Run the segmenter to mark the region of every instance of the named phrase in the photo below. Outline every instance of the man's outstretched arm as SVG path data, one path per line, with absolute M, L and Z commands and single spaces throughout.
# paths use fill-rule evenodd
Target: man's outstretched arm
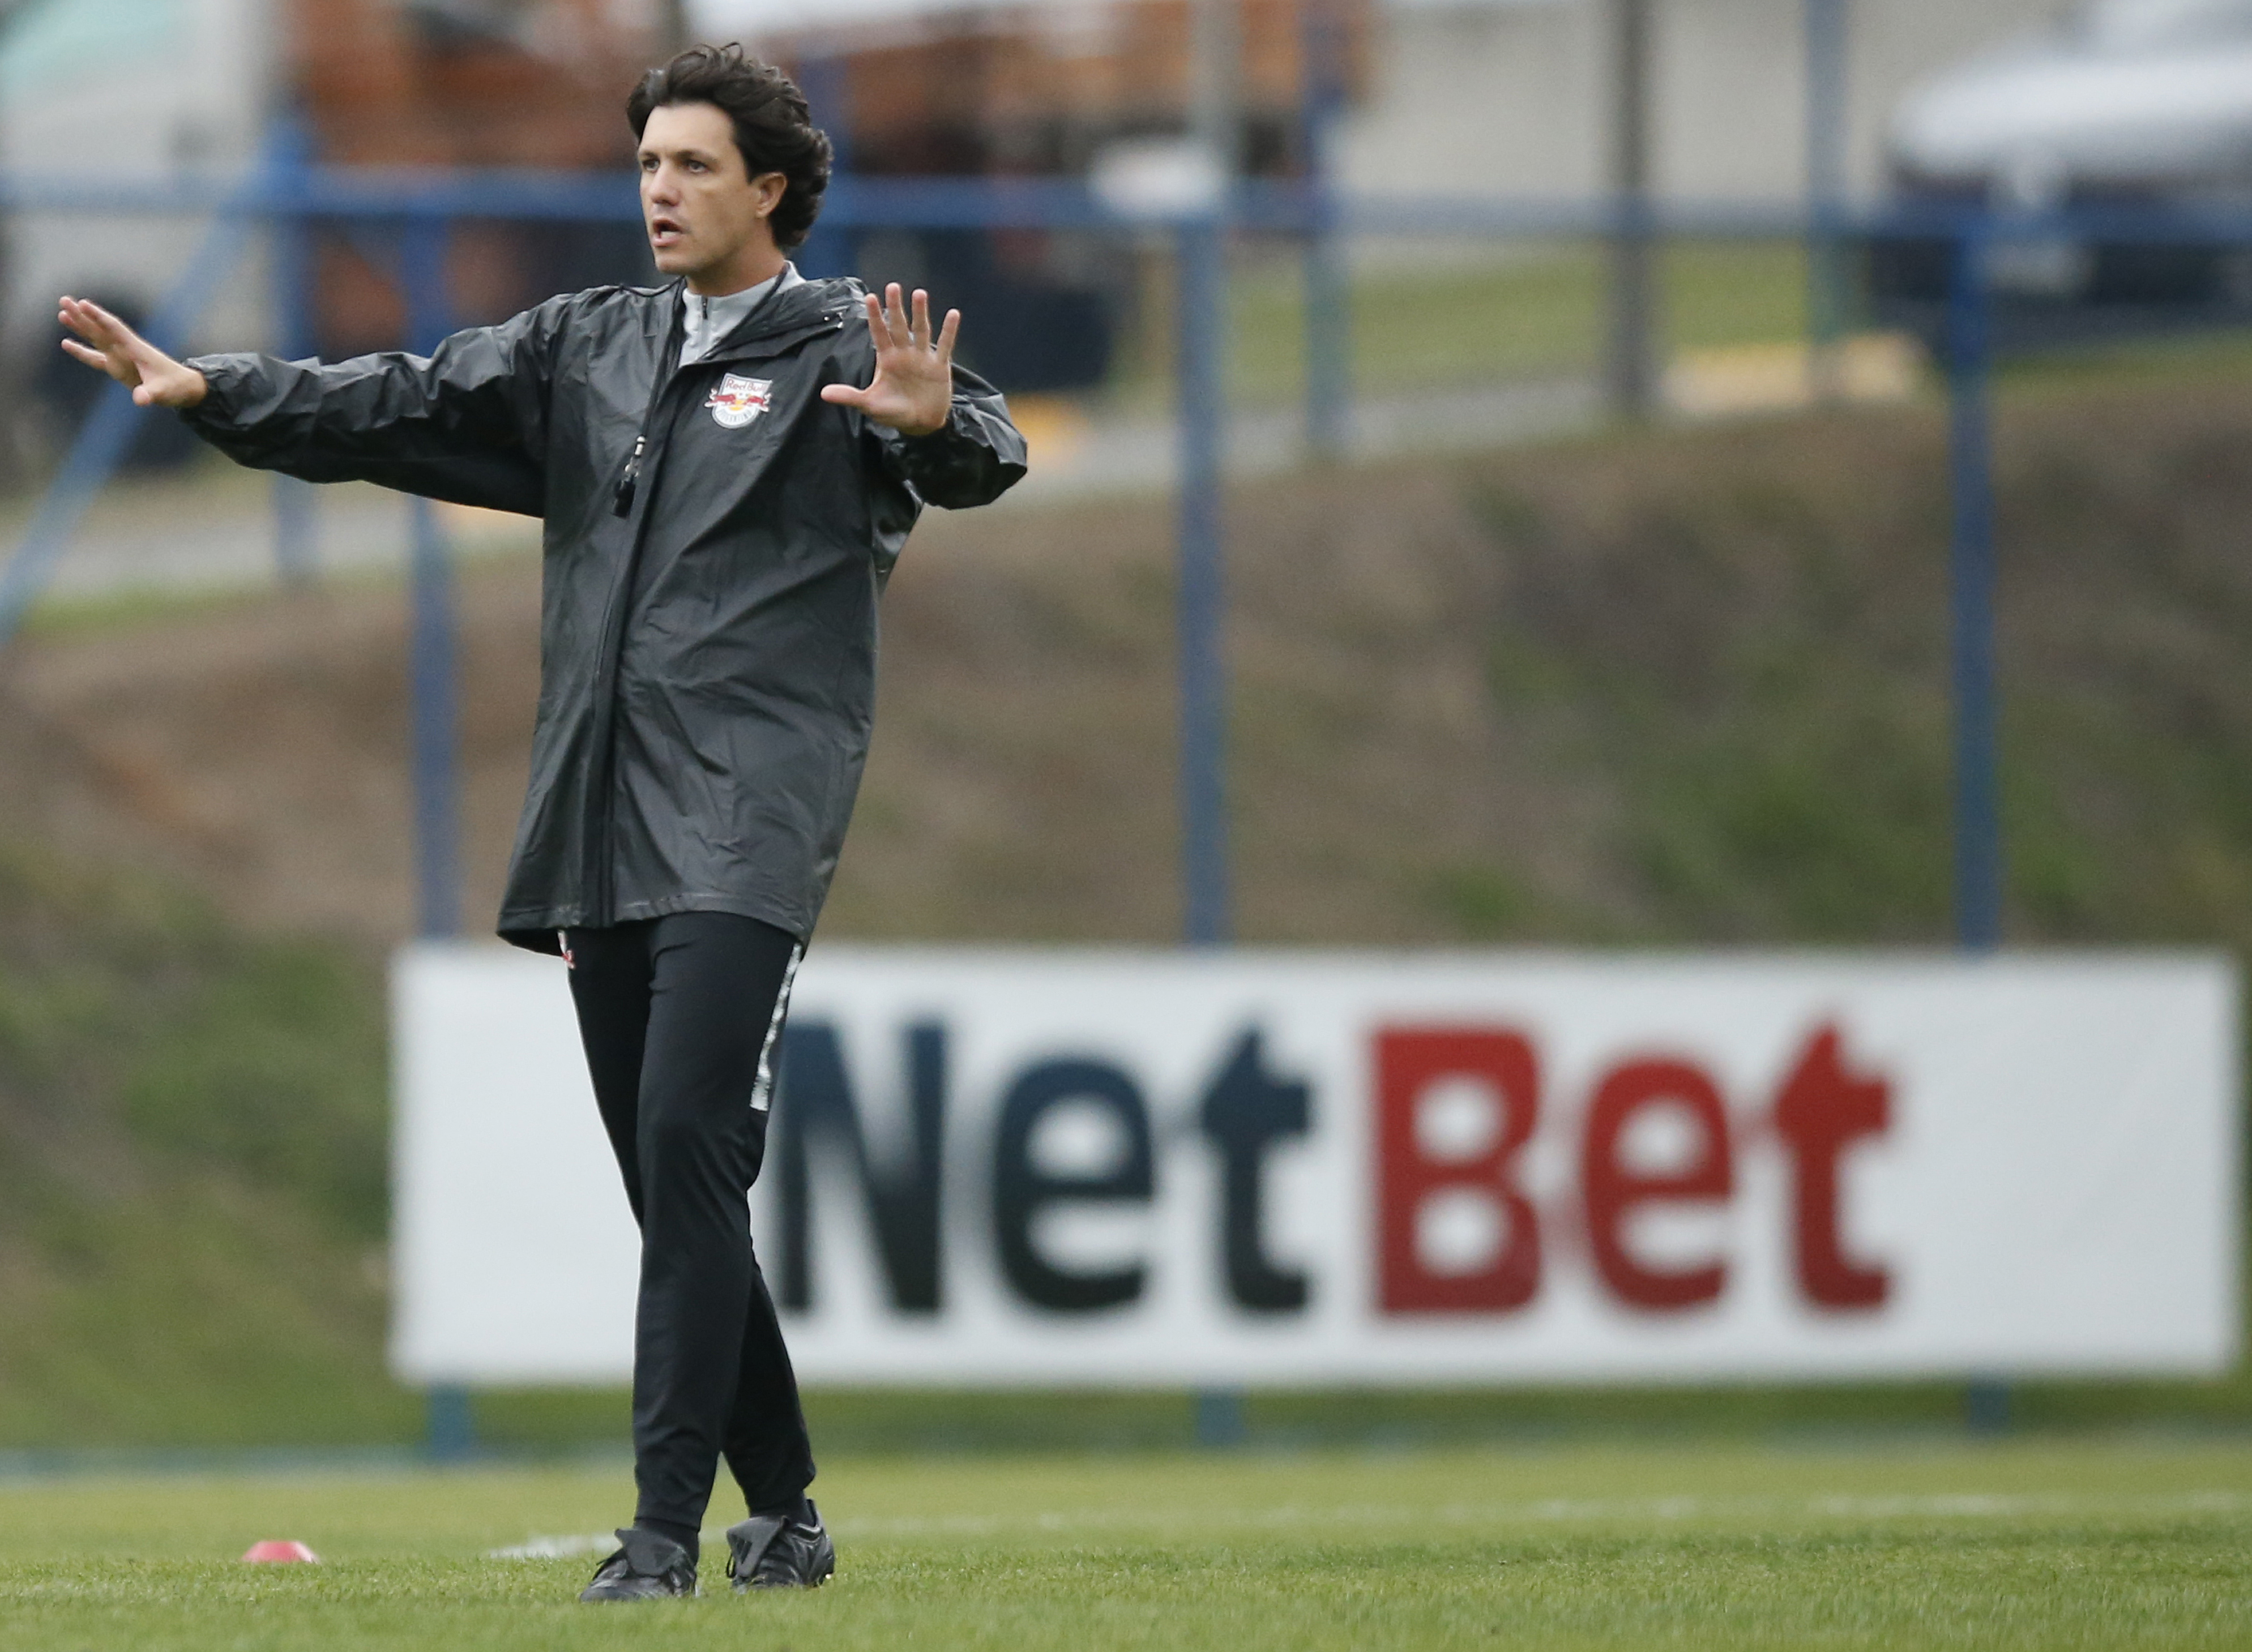
M 66 298 L 60 318 L 72 334 L 63 346 L 75 358 L 131 386 L 138 404 L 174 407 L 198 434 L 240 463 L 320 482 L 356 479 L 441 499 L 538 516 L 544 510 L 545 391 L 553 318 L 546 305 L 495 327 L 472 329 L 448 338 L 427 358 L 392 351 L 323 365 L 240 353 L 175 361 L 97 305 Z

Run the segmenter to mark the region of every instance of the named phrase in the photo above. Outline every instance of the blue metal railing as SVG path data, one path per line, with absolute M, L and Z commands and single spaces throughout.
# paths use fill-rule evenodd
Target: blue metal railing
M 842 173 L 827 194 L 823 225 L 843 234 L 864 227 L 1080 229 L 1171 233 L 1182 272 L 1178 344 L 1181 801 L 1186 935 L 1205 944 L 1231 933 L 1226 844 L 1222 521 L 1224 244 L 1231 232 L 1303 236 L 1314 246 L 1309 276 L 1338 276 L 1337 248 L 1347 236 L 1462 236 L 1536 239 L 1639 236 L 1835 240 L 1884 236 L 1954 245 L 1943 338 L 1951 399 L 1958 922 L 1967 946 L 1998 943 L 2003 875 L 1993 767 L 1996 746 L 1991 637 L 1993 527 L 1985 386 L 1992 354 L 1986 271 L 1996 246 L 2063 239 L 2252 246 L 2252 213 L 2221 206 L 2086 207 L 1999 217 L 1959 203 L 1909 201 L 1855 212 L 1826 200 L 1806 211 L 1762 203 L 1346 198 L 1322 182 L 1237 181 L 1215 208 L 1146 215 L 1122 213 L 1078 180 L 1044 178 L 879 179 Z M 218 221 L 152 323 L 152 337 L 167 345 L 184 337 L 225 278 L 245 228 L 261 222 L 277 231 L 278 325 L 286 348 L 304 347 L 305 233 L 316 223 L 389 226 L 400 233 L 414 342 L 425 349 L 443 331 L 443 275 L 433 249 L 460 219 L 638 222 L 634 177 L 513 169 L 466 171 L 328 167 L 305 162 L 302 138 L 282 128 L 247 179 L 192 175 L 102 184 L 0 172 L 0 210 L 217 214 Z M 443 544 L 427 504 L 414 515 L 416 749 L 424 933 L 450 932 L 458 912 L 451 819 L 451 649 Z M 99 399 L 0 580 L 0 646 L 18 628 L 87 506 L 126 450 L 140 411 L 116 388 Z M 1341 443 L 1348 391 L 1338 356 L 1309 376 L 1308 435 L 1317 450 Z M 287 481 L 276 485 L 277 550 L 286 574 L 309 565 L 309 496 Z M 1313 293 L 1324 327 L 1343 327 L 1341 284 L 1332 278 Z

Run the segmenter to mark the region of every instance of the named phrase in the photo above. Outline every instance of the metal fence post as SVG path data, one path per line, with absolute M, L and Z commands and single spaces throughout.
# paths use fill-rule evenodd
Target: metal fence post
M 798 66 L 797 80 L 817 121 L 831 143 L 831 177 L 824 200 L 831 210 L 820 219 L 796 256 L 803 274 L 810 276 L 852 275 L 858 260 L 858 238 L 847 223 L 850 202 L 853 152 L 850 77 L 845 59 L 824 51 L 806 57 Z
M 1605 364 L 1608 399 L 1615 415 L 1630 420 L 1645 419 L 1653 409 L 1657 397 L 1655 242 L 1651 187 L 1651 140 L 1650 95 L 1652 0 L 1610 0 L 1613 26 L 1612 217 L 1608 357 Z
M 412 499 L 411 607 L 412 770 L 415 804 L 418 932 L 427 938 L 455 934 L 459 926 L 455 625 L 448 549 L 431 502 L 418 496 Z M 444 263 L 450 226 L 444 219 L 416 218 L 405 226 L 400 263 L 413 349 L 431 351 L 448 330 Z
M 1986 280 L 1987 241 L 1984 225 L 1972 222 L 1960 231 L 1954 252 L 1947 321 L 1951 495 L 1952 677 L 1955 704 L 1955 901 L 1958 941 L 1968 952 L 1988 953 L 2001 942 L 2003 856 L 1998 809 L 1997 709 L 1994 656 L 1995 524 L 1991 463 L 1991 322 Z
M 1952 670 L 1955 711 L 1955 902 L 1958 944 L 1971 955 L 1988 955 L 2000 945 L 2005 874 L 1998 781 L 1998 725 L 1995 658 L 1995 516 L 1991 469 L 1991 325 L 1986 225 L 1976 220 L 1961 227 L 1954 251 L 1947 319 L 1952 536 L 1951 539 Z M 1975 1433 L 1997 1433 L 2008 1427 L 2012 1407 L 2011 1385 L 2002 1378 L 1976 1374 L 1965 1384 L 1964 1424 Z
M 455 628 L 448 549 L 432 501 L 418 496 L 411 499 L 410 611 L 411 770 L 414 805 L 418 933 L 427 939 L 454 935 L 459 928 L 458 802 Z M 450 329 L 445 267 L 450 226 L 444 219 L 417 217 L 405 225 L 400 259 L 411 349 L 429 352 Z M 435 1385 L 427 1392 L 427 1445 L 431 1456 L 441 1461 L 460 1460 L 475 1448 L 473 1407 L 469 1390 L 462 1385 Z
M 1304 0 L 1301 22 L 1303 136 L 1309 220 L 1303 257 L 1305 387 L 1304 427 L 1307 448 L 1319 459 L 1333 459 L 1344 455 L 1351 442 L 1352 316 L 1347 248 L 1340 231 L 1332 172 L 1338 121 L 1344 101 L 1344 25 L 1334 0 Z
M 267 175 L 279 200 L 268 222 L 271 258 L 270 285 L 274 307 L 275 353 L 287 360 L 316 354 L 309 314 L 313 281 L 311 237 L 306 217 L 297 206 L 311 157 L 310 137 L 300 123 L 288 120 L 276 125 Z M 284 584 L 309 583 L 316 573 L 316 495 L 314 484 L 276 472 L 271 482 L 276 573 Z
M 1847 275 L 1842 221 L 1846 185 L 1848 71 L 1847 0 L 1804 0 L 1805 70 L 1806 78 L 1807 314 L 1809 386 L 1818 399 L 1834 399 L 1843 390 L 1839 347 L 1845 331 Z
M 1194 946 L 1220 945 L 1230 939 L 1225 784 L 1226 677 L 1223 653 L 1224 567 L 1222 474 L 1225 440 L 1224 372 L 1225 255 L 1223 219 L 1216 213 L 1184 221 L 1178 233 L 1177 363 L 1180 469 L 1178 514 L 1180 789 L 1186 940 Z
M 410 502 L 412 544 L 410 563 L 412 740 L 416 847 L 418 933 L 426 937 L 452 936 L 459 928 L 456 809 L 455 644 L 448 547 L 431 501 L 417 496 Z
M 474 1411 L 471 1392 L 462 1385 L 436 1385 L 427 1394 L 427 1447 L 432 1458 L 441 1461 L 458 1461 L 472 1454 L 476 1448 Z
M 1225 1449 L 1243 1445 L 1249 1436 L 1243 1391 L 1234 1386 L 1199 1387 L 1193 1394 L 1193 1435 L 1196 1445 L 1204 1449 Z

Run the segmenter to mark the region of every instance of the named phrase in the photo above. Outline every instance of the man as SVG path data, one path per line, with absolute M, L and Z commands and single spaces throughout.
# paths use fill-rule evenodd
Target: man
M 513 943 L 564 956 L 596 1096 L 643 1238 L 633 1388 L 638 1510 L 581 1599 L 614 1601 L 694 1593 L 701 1522 L 721 1456 L 743 1489 L 750 1517 L 727 1531 L 735 1588 L 817 1585 L 834 1571 L 834 1549 L 805 1490 L 815 1472 L 789 1357 L 751 1246 L 745 1198 L 763 1156 L 774 1056 L 794 973 L 829 885 L 865 757 L 872 706 L 877 598 L 921 506 L 987 503 L 1025 473 L 1025 448 L 996 392 L 950 362 L 958 313 L 933 334 L 924 293 L 875 299 L 848 281 L 802 281 L 784 255 L 807 236 L 827 182 L 831 147 L 789 80 L 733 48 L 695 47 L 644 77 L 629 98 L 648 239 L 665 287 L 590 289 L 445 340 L 427 360 L 393 353 L 324 365 L 236 354 L 174 362 L 93 303 L 61 301 L 70 354 L 133 386 L 136 402 L 178 408 L 198 434 L 241 462 L 317 481 L 347 478 L 544 517 L 543 671 L 531 774 L 498 928 Z

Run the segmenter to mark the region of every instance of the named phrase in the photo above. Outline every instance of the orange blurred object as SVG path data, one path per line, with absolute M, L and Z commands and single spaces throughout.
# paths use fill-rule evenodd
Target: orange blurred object
M 245 1563 L 319 1563 L 319 1556 L 304 1543 L 292 1540 L 264 1540 L 254 1544 L 240 1558 Z

